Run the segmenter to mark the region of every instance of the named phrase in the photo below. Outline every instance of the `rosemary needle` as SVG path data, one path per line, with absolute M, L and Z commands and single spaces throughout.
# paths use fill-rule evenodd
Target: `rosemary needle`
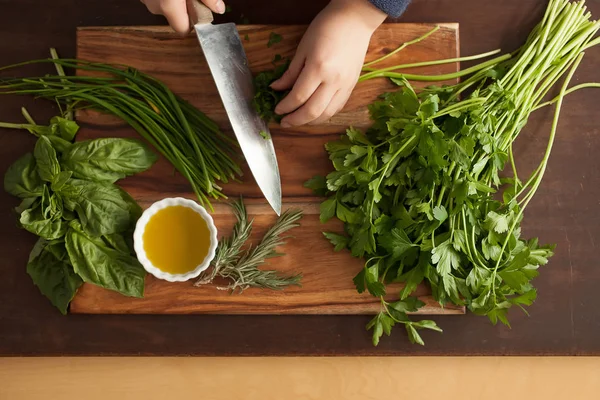
M 281 215 L 256 246 L 244 247 L 251 235 L 253 221 L 248 219 L 247 212 L 242 199 L 231 204 L 237 220 L 231 236 L 221 240 L 210 270 L 201 275 L 195 286 L 212 283 L 217 276 L 230 281 L 230 285 L 222 289 L 240 293 L 251 287 L 265 288 L 275 290 L 281 290 L 291 285 L 300 286 L 301 274 L 285 276 L 274 270 L 262 270 L 258 268 L 264 264 L 267 259 L 284 255 L 277 252 L 277 248 L 285 244 L 285 239 L 282 235 L 293 228 L 299 226 L 298 222 L 302 217 L 302 210 L 288 210 Z

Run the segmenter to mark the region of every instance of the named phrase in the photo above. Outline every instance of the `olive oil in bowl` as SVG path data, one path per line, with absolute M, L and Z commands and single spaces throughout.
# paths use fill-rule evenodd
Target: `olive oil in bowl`
M 207 268 L 214 257 L 217 244 L 216 228 L 211 217 L 201 206 L 190 200 L 179 198 L 166 199 L 156 203 L 146 210 L 138 222 L 134 236 L 135 247 L 138 258 L 147 271 L 158 278 L 170 281 L 185 281 L 196 277 Z

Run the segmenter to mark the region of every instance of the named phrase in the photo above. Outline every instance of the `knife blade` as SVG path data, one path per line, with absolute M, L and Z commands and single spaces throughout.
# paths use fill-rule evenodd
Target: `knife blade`
M 273 143 L 267 123 L 260 117 L 252 105 L 254 94 L 253 76 L 249 68 L 247 58 L 236 27 L 234 23 L 212 25 L 213 17 L 212 12 L 198 0 L 188 0 L 188 9 L 193 26 L 208 64 L 233 130 L 254 178 L 266 199 L 276 213 L 280 216 L 282 200 L 281 183 L 277 159 Z

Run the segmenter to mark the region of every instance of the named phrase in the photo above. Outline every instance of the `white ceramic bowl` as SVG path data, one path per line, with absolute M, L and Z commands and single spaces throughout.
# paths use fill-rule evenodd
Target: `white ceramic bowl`
M 205 209 L 194 201 L 182 198 L 167 198 L 153 204 L 151 207 L 144 211 L 140 219 L 138 220 L 134 234 L 134 247 L 138 259 L 147 272 L 158 278 L 172 282 L 183 282 L 197 277 L 208 268 L 215 255 L 218 242 L 217 235 L 217 231 L 212 218 Z M 198 213 L 206 222 L 210 232 L 210 244 L 208 253 L 203 262 L 190 272 L 183 274 L 171 274 L 163 271 L 154 266 L 147 256 L 144 247 L 143 238 L 146 226 L 150 220 L 152 216 L 162 209 L 174 206 L 183 206 L 191 209 Z

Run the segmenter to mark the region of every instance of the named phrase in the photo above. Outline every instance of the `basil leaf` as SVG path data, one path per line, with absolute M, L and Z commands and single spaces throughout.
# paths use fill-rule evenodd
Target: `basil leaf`
M 64 209 L 63 207 L 62 217 L 65 221 L 69 222 L 76 219 L 77 217 L 74 211 L 67 209 L 65 203 L 64 199 L 63 198 L 63 203 Z
M 66 236 L 66 246 L 72 264 L 76 273 L 86 282 L 133 297 L 143 297 L 145 271 L 136 258 L 127 253 L 108 246 L 102 239 L 92 238 L 78 229 L 77 224 L 73 224 Z
M 120 191 L 122 199 L 127 203 L 129 211 L 130 217 L 133 221 L 137 221 L 142 216 L 143 210 L 141 206 L 131 196 L 131 195 L 119 187 L 117 185 L 116 188 Z M 136 227 L 131 227 L 134 228 Z
M 102 237 L 107 245 L 112 248 L 127 254 L 133 254 L 132 247 L 129 246 L 123 235 L 119 234 L 111 234 Z
M 58 136 L 50 135 L 51 136 L 46 136 L 52 145 L 55 150 L 59 153 L 63 153 L 67 151 L 72 145 L 72 143 Z
M 38 173 L 41 179 L 47 182 L 52 182 L 55 176 L 60 173 L 60 167 L 55 149 L 53 148 L 49 139 L 45 136 L 41 136 L 37 142 L 34 151 L 34 155 L 37 165 Z
M 43 218 L 41 206 L 37 206 L 37 207 L 23 211 L 20 217 L 20 223 L 23 228 L 32 233 L 45 239 L 52 240 L 60 238 L 66 234 L 68 227 L 66 223 L 59 218 L 55 220 Z
M 69 171 L 63 171 L 56 175 L 52 183 L 51 187 L 52 191 L 57 192 L 61 190 L 71 177 L 73 172 Z
M 68 209 L 76 212 L 85 231 L 92 236 L 97 237 L 114 233 L 124 232 L 129 228 L 132 221 L 132 215 L 130 214 L 131 204 L 123 198 L 123 191 L 115 185 L 109 184 L 103 184 L 94 182 L 75 179 L 71 179 L 63 188 L 60 193 L 63 197 L 65 206 Z
M 64 243 L 50 244 L 45 239 L 39 239 L 30 255 L 30 259 L 27 265 L 27 271 L 34 283 L 45 296 L 51 301 L 53 305 L 59 309 L 62 314 L 66 314 L 68 306 L 83 282 L 81 278 L 75 273 L 68 259 Z
M 66 250 L 64 237 L 63 238 L 50 241 L 45 241 L 46 243 L 45 249 L 49 252 L 54 255 L 55 258 L 61 261 L 65 261 L 70 262 L 67 251 Z
M 151 167 L 158 157 L 139 141 L 127 139 L 107 138 L 74 143 L 62 156 L 62 167 L 73 172 L 73 177 L 100 182 L 108 182 L 113 183 L 120 179 L 146 170 Z
M 31 153 L 29 153 L 19 159 L 9 167 L 4 177 L 4 187 L 5 191 L 14 196 L 25 198 L 38 197 L 42 195 L 43 187 L 43 183 L 38 174 L 36 167 L 36 163 L 35 159 Z
M 56 116 L 58 117 L 54 117 L 50 120 L 50 124 L 56 126 L 56 133 L 63 139 L 67 141 L 72 142 L 79 129 L 78 124 L 74 121 L 64 118 Z
M 50 197 L 49 208 L 46 210 L 49 216 L 54 219 L 61 218 L 63 213 L 64 205 L 62 199 L 59 194 L 55 193 Z
M 57 127 L 53 125 L 46 126 L 40 125 L 32 125 L 27 128 L 28 131 L 38 137 L 45 136 L 52 136 L 56 134 Z

